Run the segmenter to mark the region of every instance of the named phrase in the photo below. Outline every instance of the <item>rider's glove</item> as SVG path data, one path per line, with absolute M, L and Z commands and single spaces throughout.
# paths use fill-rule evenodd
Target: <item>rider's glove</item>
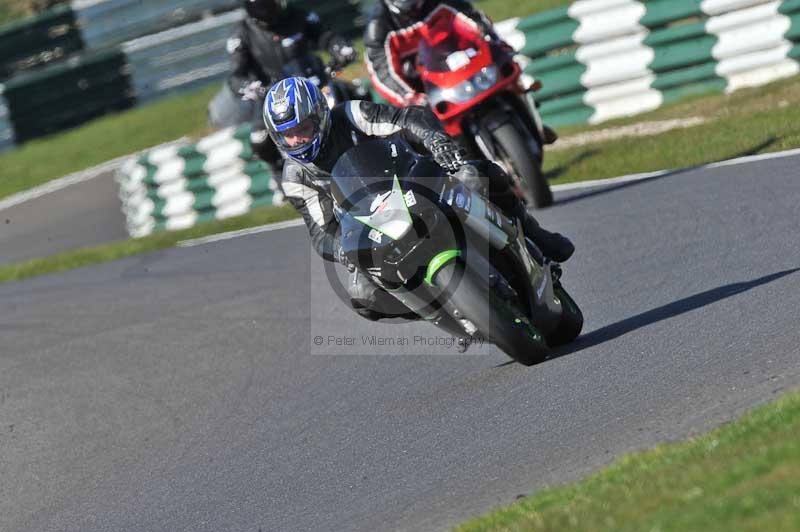
M 483 187 L 483 183 L 480 177 L 480 172 L 478 168 L 468 162 L 466 162 L 456 170 L 452 175 L 464 184 L 470 189 L 477 192 L 484 193 Z
M 245 101 L 251 100 L 257 102 L 261 101 L 266 96 L 267 90 L 263 85 L 261 81 L 251 81 L 240 89 L 241 99 Z
M 445 133 L 436 131 L 427 138 L 424 142 L 424 146 L 432 155 L 437 164 L 449 171 L 454 171 L 460 168 L 465 162 L 463 155 L 463 151 L 454 140 Z
M 404 106 L 427 106 L 429 101 L 427 95 L 424 93 L 410 93 L 403 97 L 403 102 Z

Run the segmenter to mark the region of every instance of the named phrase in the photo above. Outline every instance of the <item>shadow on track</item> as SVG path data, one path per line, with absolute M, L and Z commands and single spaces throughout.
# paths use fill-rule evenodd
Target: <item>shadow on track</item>
M 605 186 L 599 185 L 597 189 L 575 195 L 555 201 L 551 208 L 557 206 L 564 205 L 607 194 L 653 181 L 671 177 L 701 168 L 704 165 L 699 165 L 666 172 L 658 175 L 616 185 Z M 707 163 L 708 164 L 760 154 L 765 150 L 780 140 L 780 137 L 771 137 L 766 140 L 746 150 L 739 152 L 728 157 Z M 566 167 L 585 158 L 580 154 L 575 161 L 566 164 Z M 557 172 L 563 173 L 565 169 L 562 166 L 550 172 Z M 595 153 L 590 153 L 589 156 L 595 155 Z
M 551 359 L 575 353 L 580 351 L 615 339 L 638 329 L 709 305 L 777 280 L 800 271 L 800 267 L 768 275 L 751 281 L 735 283 L 712 289 L 645 312 L 599 329 L 580 337 L 574 342 L 555 351 Z

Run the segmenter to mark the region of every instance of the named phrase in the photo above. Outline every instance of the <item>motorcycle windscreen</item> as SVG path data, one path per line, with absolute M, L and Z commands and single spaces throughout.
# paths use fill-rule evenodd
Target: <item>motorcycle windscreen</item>
M 484 45 L 481 32 L 472 21 L 465 21 L 447 11 L 438 11 L 426 21 L 426 26 L 421 29 L 421 36 L 419 44 L 417 63 L 431 73 L 446 73 L 455 72 L 469 66 L 478 55 L 484 51 Z
M 363 224 L 394 240 L 402 238 L 412 227 L 412 221 L 398 176 L 407 175 L 416 162 L 416 154 L 401 139 L 390 139 L 371 140 L 355 146 L 340 157 L 333 169 L 331 179 L 331 192 L 338 206 Z

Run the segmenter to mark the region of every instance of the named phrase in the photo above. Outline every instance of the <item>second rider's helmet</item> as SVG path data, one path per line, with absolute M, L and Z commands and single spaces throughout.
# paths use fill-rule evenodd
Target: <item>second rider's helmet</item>
M 425 0 L 383 0 L 384 4 L 393 15 L 408 19 L 415 19 L 419 14 Z
M 244 0 L 244 9 L 250 17 L 260 22 L 267 24 L 274 21 L 286 8 L 287 0 Z

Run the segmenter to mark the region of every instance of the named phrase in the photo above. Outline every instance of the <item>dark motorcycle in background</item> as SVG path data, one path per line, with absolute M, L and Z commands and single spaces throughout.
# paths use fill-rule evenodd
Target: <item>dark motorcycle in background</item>
M 480 338 L 493 343 L 518 362 L 528 366 L 543 361 L 554 347 L 570 342 L 579 335 L 583 324 L 582 312 L 561 284 L 561 266 L 547 260 L 533 242 L 524 236 L 520 220 L 507 217 L 499 208 L 446 172 L 431 159 L 414 152 L 406 142 L 398 136 L 367 141 L 355 146 L 341 156 L 332 171 L 331 188 L 341 229 L 341 246 L 347 260 L 417 315 L 465 341 Z
M 531 94 L 542 86 L 537 82 L 523 88 L 521 67 L 514 61 L 514 51 L 503 43 L 489 40 L 476 25 L 464 17 L 459 17 L 452 9 L 440 8 L 432 13 L 418 30 L 421 37 L 415 65 L 417 78 L 424 88 L 429 104 L 450 135 L 461 140 L 472 159 L 479 155 L 500 164 L 514 180 L 518 193 L 531 207 L 544 207 L 553 204 L 553 196 L 542 170 L 544 129 Z
M 307 51 L 301 34 L 282 40 L 284 56 L 288 58 L 283 69 L 283 77 L 299 76 L 308 78 L 319 87 L 330 107 L 349 100 L 371 100 L 372 98 L 368 87 L 359 80 L 347 81 L 339 79 L 340 71 L 349 64 L 332 60 L 326 63 L 318 56 Z M 257 98 L 243 99 L 242 95 L 234 93 L 226 82 L 208 106 L 208 120 L 211 126 L 218 128 L 228 127 L 261 119 L 263 95 Z M 270 87 L 263 87 L 264 95 Z

